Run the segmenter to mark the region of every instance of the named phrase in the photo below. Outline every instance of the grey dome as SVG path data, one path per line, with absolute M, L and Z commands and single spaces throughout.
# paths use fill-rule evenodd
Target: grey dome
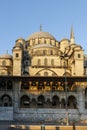
M 41 38 L 45 38 L 54 39 L 55 40 L 54 36 L 53 36 L 47 32 L 45 32 L 39 31 L 41 32 L 36 32 L 30 35 L 27 39 L 27 41 L 32 39 Z

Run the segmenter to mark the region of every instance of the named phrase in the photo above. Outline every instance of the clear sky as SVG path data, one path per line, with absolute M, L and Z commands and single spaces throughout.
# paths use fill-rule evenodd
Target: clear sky
M 64 38 L 70 38 L 70 30 L 72 25 L 73 25 L 75 37 L 75 41 L 76 43 L 81 45 L 85 51 L 86 55 L 87 53 L 87 0 L 0 0 L 0 54 L 6 53 L 7 49 L 9 54 L 13 53 L 12 52 L 12 49 L 14 45 L 16 40 L 21 37 L 22 37 L 25 39 L 26 39 L 34 32 L 38 32 L 40 29 L 40 24 L 42 25 L 43 31 L 51 33 L 55 38 L 59 41 Z

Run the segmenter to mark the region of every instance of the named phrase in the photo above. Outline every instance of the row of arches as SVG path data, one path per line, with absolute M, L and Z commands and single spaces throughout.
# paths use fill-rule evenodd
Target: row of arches
M 43 81 L 38 82 L 32 81 L 33 82 L 22 81 L 21 84 L 21 90 L 28 90 L 26 89 L 31 90 L 35 90 L 39 91 L 42 90 L 40 91 L 44 90 L 47 91 L 45 90 L 58 91 L 65 91 L 65 83 L 63 82 L 58 82 L 54 81 L 56 82 L 52 82 L 46 81 L 48 82 L 41 82 Z M 77 91 L 77 89 L 76 85 L 72 82 L 67 82 L 67 91 Z
M 32 50 L 31 52 L 33 56 L 35 55 L 39 56 L 50 55 L 59 55 L 59 50 L 50 50 L 44 49 L 46 50 L 38 50 L 34 51 Z
M 67 102 L 65 101 L 64 97 L 62 100 L 61 98 L 61 102 L 58 96 L 56 95 L 55 95 L 51 98 L 49 98 L 45 99 L 45 96 L 41 95 L 38 96 L 36 100 L 35 98 L 30 99 L 30 97 L 26 95 L 25 95 L 21 97 L 20 100 L 20 107 L 25 108 L 30 108 L 28 107 L 32 108 L 30 107 L 34 108 L 38 107 L 39 108 L 54 108 L 65 109 L 66 107 L 66 103 L 67 103 L 68 109 L 76 109 L 77 107 L 77 98 L 76 100 L 75 96 L 72 95 L 68 97 Z
M 13 84 L 11 80 L 6 81 L 2 80 L 1 82 L 0 80 L 0 91 L 3 90 L 13 90 Z

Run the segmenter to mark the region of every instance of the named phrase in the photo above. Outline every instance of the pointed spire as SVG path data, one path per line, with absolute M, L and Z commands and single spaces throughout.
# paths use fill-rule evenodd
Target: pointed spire
M 8 54 L 8 50 L 6 50 L 6 54 Z
M 75 39 L 74 35 L 73 26 L 71 26 L 71 28 L 70 39 L 71 43 L 75 43 Z
M 40 31 L 42 31 L 42 25 L 40 25 Z

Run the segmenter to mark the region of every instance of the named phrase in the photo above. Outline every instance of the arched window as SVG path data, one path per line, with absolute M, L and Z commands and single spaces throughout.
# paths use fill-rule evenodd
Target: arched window
M 37 103 L 39 105 L 43 105 L 45 101 L 45 99 L 43 95 L 39 95 L 41 96 L 38 96 Z
M 67 101 L 68 105 L 67 103 L 68 107 L 68 108 L 72 109 L 76 109 L 77 107 L 77 101 L 75 97 L 71 95 L 71 96 L 68 97 L 68 103 Z
M 2 106 L 9 107 L 7 106 L 12 106 L 12 100 L 10 96 L 6 94 L 7 95 L 3 95 L 1 98 L 1 102 Z
M 23 89 L 29 89 L 29 82 L 25 81 L 23 81 L 21 85 L 21 89 L 25 90 Z
M 48 71 L 44 72 L 44 76 L 48 76 L 48 72 L 46 72 Z
M 51 65 L 53 68 L 54 64 L 54 59 L 51 59 Z
M 6 61 L 4 59 L 2 62 L 2 66 L 6 66 Z
M 46 55 L 46 50 L 43 50 L 43 55 Z
M 32 81 L 31 84 L 31 86 L 37 86 L 36 82 L 34 81 Z
M 59 106 L 60 107 L 59 97 L 56 95 L 54 95 L 52 99 L 52 106 Z
M 53 50 L 50 50 L 50 55 L 53 55 Z
M 44 83 L 42 82 L 38 82 L 38 90 L 43 90 L 44 87 Z
M 47 58 L 45 58 L 44 60 L 44 64 L 46 67 L 48 63 L 47 62 Z
M 20 102 L 20 107 L 29 107 L 30 103 L 30 98 L 26 95 L 25 95 L 21 97 Z
M 52 85 L 52 91 L 53 91 L 57 90 L 58 86 L 58 82 L 53 82 Z
M 42 60 L 38 59 L 37 64 L 39 67 L 41 65 L 41 61 Z

